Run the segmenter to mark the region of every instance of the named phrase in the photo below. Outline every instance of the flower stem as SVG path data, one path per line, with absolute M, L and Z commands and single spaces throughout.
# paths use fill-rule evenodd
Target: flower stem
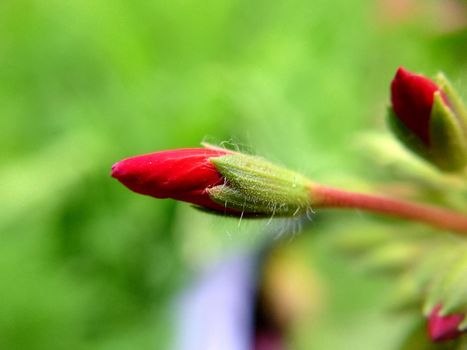
M 394 199 L 378 196 L 351 192 L 319 185 L 314 185 L 311 190 L 311 194 L 316 207 L 321 208 L 334 208 L 361 209 L 367 211 L 419 222 L 425 223 L 435 227 L 452 231 L 463 234 L 467 234 L 467 216 L 461 214 L 437 207 L 419 204 L 403 200 Z

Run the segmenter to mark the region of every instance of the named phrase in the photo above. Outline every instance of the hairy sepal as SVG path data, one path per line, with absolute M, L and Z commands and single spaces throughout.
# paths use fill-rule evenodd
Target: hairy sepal
M 312 183 L 306 178 L 300 174 L 275 165 L 260 157 L 241 154 L 233 154 L 219 157 L 211 158 L 211 162 L 226 180 L 225 184 L 210 188 L 208 192 L 212 200 L 228 208 L 232 208 L 247 213 L 268 216 L 298 216 L 304 214 L 311 206 L 310 190 Z

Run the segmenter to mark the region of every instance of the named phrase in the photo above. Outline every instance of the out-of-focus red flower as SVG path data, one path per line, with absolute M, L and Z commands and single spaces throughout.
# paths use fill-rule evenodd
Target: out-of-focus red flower
M 430 145 L 430 121 L 435 92 L 440 91 L 444 101 L 447 105 L 447 98 L 435 82 L 421 75 L 412 73 L 401 67 L 397 71 L 395 76 L 391 84 L 391 97 L 392 107 L 395 114 L 404 125 L 420 138 L 425 145 Z
M 392 105 L 388 112 L 388 123 L 395 136 L 411 151 L 438 168 L 439 170 L 449 172 L 463 172 L 467 164 L 467 110 L 460 96 L 446 77 L 441 73 L 437 74 L 435 82 L 423 76 L 409 72 L 401 67 L 397 72 L 391 84 L 391 99 Z
M 459 336 L 462 332 L 458 328 L 459 325 L 463 320 L 465 316 L 464 314 L 452 314 L 444 316 L 441 316 L 440 313 L 442 306 L 441 304 L 438 304 L 432 311 L 428 319 L 428 332 L 430 337 L 434 342 L 438 342 L 447 340 L 455 338 Z
M 230 152 L 221 149 L 201 148 L 188 148 L 182 149 L 163 151 L 127 158 L 113 165 L 111 175 L 131 190 L 138 193 L 158 198 L 170 198 L 187 202 L 203 207 L 219 211 L 226 211 L 224 207 L 214 202 L 209 196 L 207 190 L 212 187 L 223 184 L 225 180 L 212 163 L 209 158 L 224 156 Z

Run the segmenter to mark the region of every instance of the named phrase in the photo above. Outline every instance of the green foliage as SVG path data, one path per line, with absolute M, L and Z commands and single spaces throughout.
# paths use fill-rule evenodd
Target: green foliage
M 200 214 L 183 204 L 136 196 L 109 178 L 110 164 L 127 156 L 164 149 L 197 145 L 203 139 L 219 142 L 227 140 L 254 148 L 258 153 L 312 176 L 318 181 L 344 184 L 372 178 L 367 164 L 359 161 L 361 154 L 350 147 L 358 130 L 380 127 L 388 97 L 388 84 L 396 67 L 401 64 L 430 72 L 441 69 L 466 82 L 465 33 L 439 34 L 424 21 L 423 12 L 404 23 L 383 24 L 375 1 L 282 0 L 273 2 L 240 0 L 178 1 L 4 0 L 0 2 L 0 190 L 0 349 L 167 349 L 174 327 L 169 321 L 173 316 L 172 302 L 184 284 L 200 270 L 236 249 L 260 245 L 264 223 L 245 224 Z M 322 216 L 311 232 L 305 232 L 296 240 L 311 247 L 321 242 L 317 266 L 327 274 L 328 290 L 338 290 L 330 299 L 328 322 L 315 325 L 321 332 L 299 332 L 293 341 L 307 349 L 392 349 L 404 333 L 382 316 L 390 284 L 374 280 L 349 270 L 350 262 L 335 257 L 338 252 L 328 247 L 336 225 L 345 225 L 358 215 Z M 425 198 L 458 206 L 460 194 L 425 193 Z M 393 223 L 396 230 L 411 230 Z
M 361 224 L 350 228 L 337 239 L 337 244 L 342 250 L 351 254 L 359 267 L 370 273 L 383 273 L 391 276 L 398 282 L 394 284 L 392 295 L 394 309 L 400 314 L 412 310 L 413 313 L 427 317 L 436 305 L 442 304 L 441 314 L 445 315 L 465 312 L 467 305 L 467 264 L 467 243 L 464 236 L 456 236 L 438 231 L 433 231 L 406 224 L 404 229 L 398 232 L 385 226 L 374 226 L 372 230 L 368 224 Z M 387 150 L 393 150 L 379 166 L 387 170 L 385 186 L 408 185 L 411 191 L 411 195 L 421 200 L 434 202 L 454 209 L 460 212 L 466 212 L 467 185 L 463 176 L 443 173 L 412 157 L 390 141 L 381 137 L 375 138 L 367 136 L 365 144 L 372 147 L 366 147 L 366 152 L 371 154 L 371 159 L 380 159 L 379 150 L 383 147 Z M 402 349 L 418 348 L 423 349 L 465 349 L 465 336 L 460 340 L 436 345 L 427 343 L 422 337 L 422 332 L 420 327 L 403 342 Z M 465 329 L 466 325 L 465 321 L 459 325 L 459 329 Z

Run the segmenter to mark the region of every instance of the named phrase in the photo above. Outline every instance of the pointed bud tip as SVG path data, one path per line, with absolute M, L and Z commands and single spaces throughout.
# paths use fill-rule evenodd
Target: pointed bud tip
M 126 160 L 122 160 L 113 164 L 111 168 L 110 176 L 120 181 L 124 180 L 126 176 L 132 175 L 131 174 L 131 167 L 127 164 Z
M 122 170 L 120 164 L 122 162 L 118 162 L 114 164 L 113 164 L 111 168 L 111 172 L 110 173 L 111 177 L 118 179 L 122 174 Z
M 413 73 L 410 72 L 402 66 L 399 66 L 397 70 L 394 79 L 402 79 L 413 74 Z

